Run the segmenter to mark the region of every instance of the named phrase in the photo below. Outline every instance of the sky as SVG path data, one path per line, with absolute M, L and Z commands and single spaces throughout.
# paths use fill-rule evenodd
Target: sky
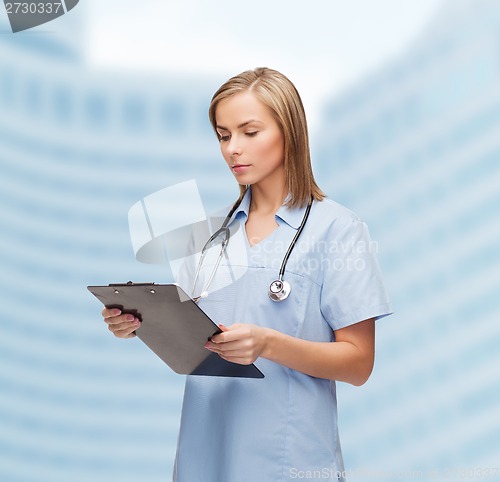
M 420 0 L 416 2 L 403 2 L 399 0 L 311 0 L 307 2 L 294 0 L 256 0 L 246 3 L 223 0 L 185 0 L 179 3 L 168 0 L 141 0 L 136 2 L 119 0 L 86 0 L 79 5 L 85 8 L 91 21 L 86 26 L 87 61 L 100 67 L 205 75 L 211 73 L 224 79 L 249 68 L 267 66 L 282 71 L 294 82 L 302 96 L 308 114 L 317 112 L 325 96 L 335 96 L 370 72 L 394 58 L 415 41 L 443 4 L 443 0 Z

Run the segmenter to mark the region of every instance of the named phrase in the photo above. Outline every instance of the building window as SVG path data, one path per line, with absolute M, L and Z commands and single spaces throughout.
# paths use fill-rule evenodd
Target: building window
M 70 89 L 66 86 L 58 86 L 53 94 L 53 110 L 54 116 L 56 121 L 61 124 L 65 124 L 71 121 L 74 106 L 73 104 L 73 100 Z
M 25 86 L 24 98 L 24 102 L 26 110 L 30 115 L 37 115 L 41 113 L 42 107 L 42 91 L 40 81 L 33 77 L 31 78 L 27 78 Z
M 196 124 L 196 132 L 205 138 L 210 139 L 215 139 L 215 135 L 208 116 L 208 106 L 203 102 L 197 110 L 196 108 L 196 120 L 195 118 Z
M 363 124 L 359 129 L 356 136 L 357 142 L 357 147 L 358 151 L 362 154 L 368 154 L 374 151 L 376 147 L 375 143 L 374 130 L 372 125 L 368 124 Z
M 382 112 L 378 120 L 379 128 L 379 142 L 383 143 L 391 141 L 396 136 L 398 128 L 397 118 L 396 120 L 395 112 L 391 110 L 387 110 L 384 112 Z
M 140 130 L 144 130 L 147 118 L 146 106 L 144 99 L 137 97 L 130 97 L 125 99 L 124 98 L 123 109 L 123 121 L 125 128 L 129 131 L 136 132 Z
M 402 103 L 401 112 L 401 124 L 403 128 L 411 129 L 417 127 L 421 119 L 421 102 L 418 98 L 416 94 L 408 96 Z
M 0 73 L 0 105 L 6 108 L 12 107 L 14 103 L 15 91 L 15 78 L 10 68 L 6 66 Z
M 182 105 L 180 101 L 168 100 L 163 103 L 161 110 L 161 120 L 162 126 L 167 134 L 179 134 L 187 131 L 186 109 Z
M 104 127 L 109 121 L 109 107 L 104 94 L 95 92 L 93 93 L 89 93 L 86 98 L 84 108 L 86 121 L 94 128 L 96 129 Z
M 343 137 L 335 144 L 334 149 L 333 155 L 335 160 L 339 160 L 346 165 L 352 160 L 353 154 L 353 144 L 351 140 L 347 137 Z

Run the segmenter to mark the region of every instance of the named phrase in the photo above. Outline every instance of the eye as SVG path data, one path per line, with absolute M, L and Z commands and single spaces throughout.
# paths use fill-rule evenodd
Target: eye
M 219 141 L 224 142 L 225 142 L 229 141 L 230 137 L 230 135 L 220 135 L 219 137 Z
M 244 133 L 247 135 L 245 136 L 253 137 L 257 135 L 258 133 L 258 131 L 254 131 L 252 132 L 248 132 Z

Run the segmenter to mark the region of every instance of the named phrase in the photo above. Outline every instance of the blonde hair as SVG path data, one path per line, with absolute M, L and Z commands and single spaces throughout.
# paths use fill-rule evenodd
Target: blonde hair
M 241 92 L 252 92 L 257 98 L 261 102 L 271 110 L 280 128 L 284 138 L 284 165 L 287 188 L 291 196 L 286 204 L 290 207 L 305 206 L 311 199 L 321 200 L 326 197 L 316 183 L 312 171 L 307 124 L 304 108 L 299 93 L 291 81 L 280 72 L 263 67 L 245 71 L 231 78 L 221 86 L 213 96 L 209 109 L 209 118 L 216 135 L 221 140 L 216 128 L 216 110 L 219 102 Z M 240 185 L 240 199 L 242 198 L 248 186 Z

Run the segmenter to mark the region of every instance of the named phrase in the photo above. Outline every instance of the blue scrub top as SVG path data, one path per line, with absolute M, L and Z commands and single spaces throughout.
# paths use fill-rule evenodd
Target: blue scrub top
M 302 221 L 305 208 L 290 209 L 283 205 L 275 215 L 278 226 L 268 237 L 251 247 L 244 229 L 249 212 L 251 193 L 250 188 L 230 221 L 231 236 L 227 249 L 208 292 L 208 297 L 200 300 L 199 305 L 215 322 L 229 326 L 234 323 L 250 323 L 271 328 L 292 336 L 319 342 L 335 342 L 334 331 L 369 318 L 378 318 L 390 314 L 391 310 L 376 257 L 376 244 L 371 240 L 366 224 L 348 209 L 329 199 L 313 203 L 308 221 L 288 261 L 284 277 L 292 286 L 288 299 L 278 303 L 269 299 L 268 290 L 272 281 L 277 279 L 280 266 L 291 241 Z M 260 357 L 254 364 L 266 375 L 264 379 L 248 379 L 198 376 L 187 375 L 173 482 L 280 482 L 299 479 L 343 480 L 341 474 L 344 469 L 337 427 L 336 385 L 334 381 L 312 377 Z M 200 293 L 212 271 L 220 250 L 218 246 L 208 251 L 194 296 Z M 190 294 L 199 256 L 192 255 L 177 280 Z

